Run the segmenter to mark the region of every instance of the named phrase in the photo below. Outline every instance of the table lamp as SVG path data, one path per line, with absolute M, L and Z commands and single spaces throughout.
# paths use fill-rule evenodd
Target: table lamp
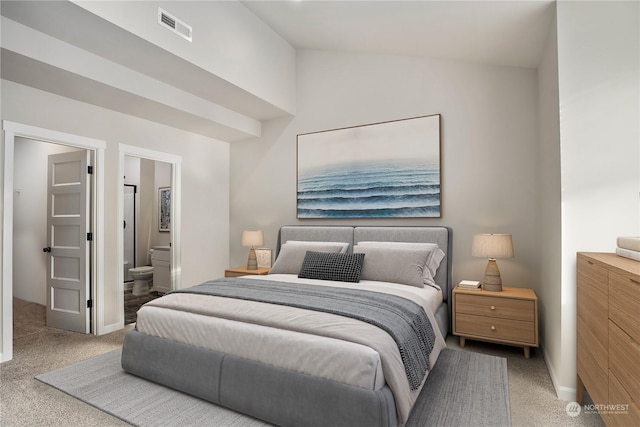
M 482 289 L 489 291 L 502 291 L 502 283 L 497 263 L 495 258 L 512 258 L 514 255 L 512 241 L 512 236 L 509 234 L 478 234 L 473 237 L 472 252 L 472 256 L 477 257 L 489 258 L 482 286 Z
M 255 250 L 255 246 L 259 246 L 263 245 L 263 234 L 262 230 L 244 230 L 242 234 L 242 245 L 250 247 L 250 249 L 247 264 L 247 270 L 257 270 L 257 260 Z

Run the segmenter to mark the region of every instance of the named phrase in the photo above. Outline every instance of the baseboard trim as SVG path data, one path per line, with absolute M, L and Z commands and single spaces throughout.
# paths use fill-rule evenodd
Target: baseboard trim
M 124 328 L 124 325 L 121 323 L 113 323 L 115 324 L 106 325 L 99 331 L 98 335 L 103 335 L 120 330 Z
M 551 381 L 557 396 L 559 400 L 570 402 L 575 401 L 576 397 L 576 389 L 562 386 L 558 383 L 557 377 L 554 370 L 552 366 L 549 362 L 550 358 L 547 353 L 545 348 L 541 346 L 544 361 L 550 375 Z

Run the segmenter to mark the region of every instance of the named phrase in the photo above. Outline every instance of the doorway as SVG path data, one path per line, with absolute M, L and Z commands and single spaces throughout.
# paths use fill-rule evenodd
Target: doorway
M 124 176 L 123 222 L 124 286 L 125 324 L 134 323 L 137 319 L 137 312 L 141 305 L 173 289 L 171 285 L 171 257 L 172 243 L 170 234 L 171 228 L 170 214 L 171 210 L 171 193 L 172 165 L 166 162 L 133 156 L 125 155 L 124 160 L 125 171 Z
M 92 325 L 90 330 L 94 334 L 104 333 L 104 323 L 100 305 L 104 292 L 104 280 L 99 280 L 104 263 L 104 244 L 102 243 L 104 234 L 103 211 L 102 207 L 104 198 L 104 151 L 106 147 L 105 141 L 73 135 L 3 120 L 4 139 L 3 144 L 3 193 L 2 218 L 3 224 L 2 247 L 2 346 L 1 361 L 10 361 L 13 357 L 13 308 L 14 286 L 14 262 L 23 261 L 14 255 L 14 201 L 19 197 L 14 186 L 14 175 L 17 167 L 14 163 L 16 140 L 21 138 L 85 150 L 89 150 L 94 153 L 95 172 L 91 190 L 93 197 L 90 217 L 94 227 L 95 240 L 90 244 L 91 271 L 90 278 L 90 292 L 95 303 L 89 317 Z M 35 244 L 40 247 L 37 252 L 42 253 L 41 240 Z
M 181 157 L 179 156 L 139 147 L 120 144 L 120 172 L 119 199 L 121 203 L 118 213 L 122 227 L 119 231 L 120 271 L 119 277 L 123 278 L 120 293 L 123 303 L 123 312 L 128 313 L 135 310 L 124 305 L 124 300 L 128 304 L 132 301 L 131 294 L 133 290 L 142 288 L 129 281 L 128 270 L 132 261 L 127 262 L 126 250 L 128 232 L 125 227 L 125 217 L 128 213 L 126 194 L 131 191 L 129 185 L 136 185 L 135 202 L 135 257 L 133 261 L 136 267 L 153 267 L 153 274 L 148 285 L 153 295 L 163 294 L 172 290 L 180 288 L 181 271 L 180 262 L 180 197 Z M 148 294 L 144 294 L 135 299 L 143 301 Z M 131 316 L 125 315 L 124 323 L 131 321 Z
M 71 239 L 60 236 L 67 242 L 58 240 L 58 244 L 51 242 L 47 232 L 49 228 L 47 219 L 49 215 L 47 187 L 48 175 L 48 159 L 52 156 L 79 154 L 86 158 L 87 150 L 26 138 L 18 137 L 15 141 L 14 159 L 13 230 L 13 296 L 24 301 L 36 303 L 48 307 L 47 270 L 55 262 L 57 246 L 79 246 L 75 238 Z M 56 225 L 57 229 L 66 234 L 71 227 L 67 225 L 61 226 Z M 46 252 L 47 247 L 53 247 L 53 252 Z M 85 268 L 91 269 L 88 259 Z M 64 270 L 68 265 L 58 265 Z M 64 215 L 63 221 L 67 220 L 68 215 Z M 78 279 L 85 279 L 84 275 Z M 82 286 L 86 285 L 82 280 Z

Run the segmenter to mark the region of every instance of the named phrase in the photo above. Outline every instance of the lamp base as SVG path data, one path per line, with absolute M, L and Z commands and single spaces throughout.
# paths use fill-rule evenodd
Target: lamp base
M 247 270 L 257 270 L 258 268 L 257 263 L 257 259 L 254 247 L 250 249 L 248 260 L 247 263 Z
M 490 258 L 485 271 L 485 274 L 482 286 L 482 289 L 488 291 L 494 291 L 498 292 L 502 291 L 502 283 L 500 273 L 495 258 Z

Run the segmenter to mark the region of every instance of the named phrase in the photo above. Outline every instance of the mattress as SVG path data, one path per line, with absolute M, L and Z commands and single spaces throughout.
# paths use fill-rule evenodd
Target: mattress
M 388 384 L 389 371 L 380 352 L 367 345 L 330 336 L 323 336 L 303 330 L 286 330 L 266 324 L 249 323 L 236 317 L 236 311 L 263 314 L 268 318 L 274 318 L 273 307 L 269 304 L 247 301 L 237 301 L 219 297 L 181 294 L 171 294 L 147 304 L 138 312 L 137 331 L 148 335 L 218 351 L 285 369 L 369 390 L 378 390 Z M 270 275 L 266 276 L 246 276 L 255 280 L 272 280 L 362 289 L 403 296 L 423 306 L 436 329 L 433 314 L 442 303 L 442 292 L 432 287 L 420 288 L 383 282 L 363 281 L 352 283 L 335 282 L 301 279 L 294 275 Z M 407 391 L 394 390 L 399 411 L 407 413 L 420 390 Z M 331 316 L 328 329 L 353 329 L 359 321 L 321 313 L 321 317 Z M 302 309 L 288 308 L 285 315 L 295 324 L 304 323 Z M 219 306 L 214 316 L 198 302 L 203 298 L 208 298 L 207 303 Z M 434 361 L 444 344 L 441 334 L 437 334 L 439 342 L 434 350 Z M 391 387 L 398 389 L 398 379 L 393 377 Z

